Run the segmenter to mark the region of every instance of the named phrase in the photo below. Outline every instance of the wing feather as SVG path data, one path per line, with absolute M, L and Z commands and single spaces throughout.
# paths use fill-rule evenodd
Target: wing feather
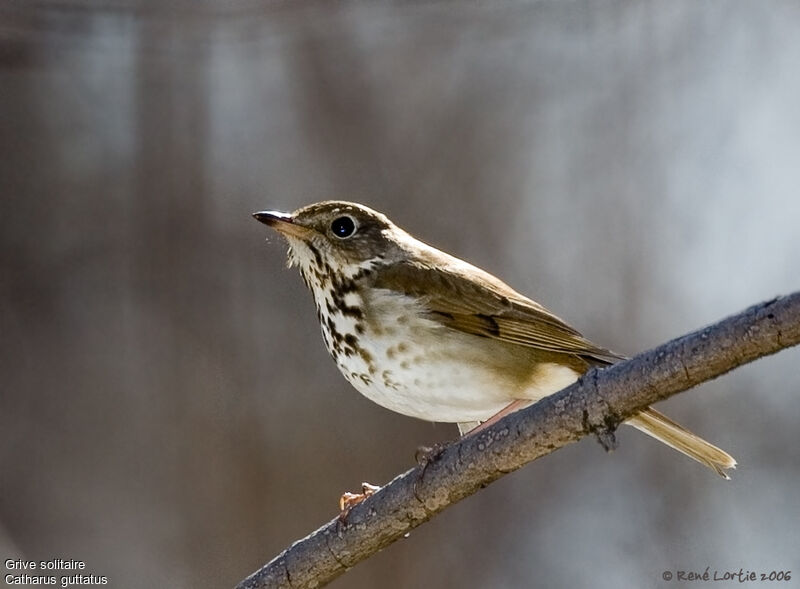
M 374 286 L 419 297 L 432 319 L 462 332 L 553 352 L 575 355 L 604 363 L 612 363 L 624 357 L 595 345 L 570 326 L 539 304 L 523 296 L 490 274 L 437 250 L 432 250 L 427 264 L 400 262 L 383 268 L 377 273 Z

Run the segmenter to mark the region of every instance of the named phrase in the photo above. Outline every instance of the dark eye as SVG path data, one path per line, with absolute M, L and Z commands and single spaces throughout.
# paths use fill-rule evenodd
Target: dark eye
M 353 219 L 348 216 L 343 216 L 335 219 L 331 224 L 331 229 L 334 235 L 342 239 L 347 238 L 354 234 L 356 229 L 356 225 Z

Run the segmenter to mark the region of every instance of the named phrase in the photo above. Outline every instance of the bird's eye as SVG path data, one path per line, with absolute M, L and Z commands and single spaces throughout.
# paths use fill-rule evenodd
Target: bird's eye
M 342 216 L 335 219 L 331 224 L 331 229 L 334 235 L 339 238 L 342 239 L 348 238 L 354 234 L 356 230 L 356 225 L 354 220 L 348 216 Z

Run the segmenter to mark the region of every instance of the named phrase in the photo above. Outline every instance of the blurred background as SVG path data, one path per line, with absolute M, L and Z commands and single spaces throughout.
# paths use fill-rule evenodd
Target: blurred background
M 310 296 L 295 271 L 285 270 L 285 245 L 249 215 L 260 208 L 287 209 L 331 197 L 357 200 L 381 210 L 420 238 L 486 268 L 556 312 L 596 341 L 625 354 L 635 353 L 800 286 L 800 4 L 793 0 L 764 2 L 501 0 L 486 2 L 53 1 L 0 3 L 0 349 L 0 557 L 5 558 L 76 558 L 115 587 L 230 587 L 287 546 L 336 515 L 338 496 L 365 481 L 382 484 L 413 465 L 416 447 L 457 437 L 455 425 L 425 423 L 391 413 L 361 398 L 340 376 L 322 344 Z M 791 570 L 800 579 L 799 349 L 767 358 L 658 406 L 733 455 L 741 464 L 729 483 L 628 427 L 612 455 L 588 438 L 505 477 L 341 577 L 333 587 L 665 587 L 664 570 Z

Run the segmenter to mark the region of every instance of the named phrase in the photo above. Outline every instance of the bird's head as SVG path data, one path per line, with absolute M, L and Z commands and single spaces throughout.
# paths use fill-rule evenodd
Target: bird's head
M 298 266 L 306 281 L 319 282 L 325 276 L 337 275 L 349 278 L 363 270 L 402 259 L 407 249 L 408 240 L 413 239 L 391 222 L 385 215 L 359 204 L 343 201 L 325 201 L 303 207 L 291 213 L 272 211 L 262 211 L 253 214 L 257 220 L 268 225 L 285 237 L 289 244 L 288 259 L 289 266 Z

